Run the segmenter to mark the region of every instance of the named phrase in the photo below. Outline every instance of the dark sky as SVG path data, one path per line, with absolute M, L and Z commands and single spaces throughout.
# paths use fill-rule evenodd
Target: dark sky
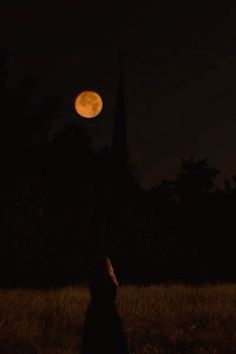
M 12 82 L 19 80 L 27 73 L 39 80 L 42 91 L 49 91 L 60 97 L 65 103 L 64 120 L 73 115 L 73 98 L 80 89 L 92 88 L 99 91 L 103 96 L 105 109 L 100 119 L 86 123 L 92 131 L 97 144 L 105 145 L 110 142 L 113 120 L 114 102 L 119 72 L 120 53 L 124 49 L 126 53 L 126 62 L 125 66 L 128 136 L 130 155 L 137 165 L 139 174 L 143 184 L 150 185 L 157 179 L 173 177 L 180 168 L 180 159 L 192 155 L 201 158 L 207 157 L 214 166 L 222 170 L 222 176 L 230 176 L 236 173 L 235 155 L 236 149 L 236 5 L 215 5 L 213 1 L 196 1 L 142 0 L 138 1 L 90 0 L 33 1 L 29 0 L 2 0 L 0 7 L 0 42 L 8 48 L 12 55 L 11 66 Z

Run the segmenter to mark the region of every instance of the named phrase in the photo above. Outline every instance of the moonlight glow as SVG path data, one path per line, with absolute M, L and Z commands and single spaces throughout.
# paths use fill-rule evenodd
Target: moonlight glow
M 94 118 L 100 114 L 102 110 L 103 107 L 103 103 L 101 98 L 99 94 L 93 91 L 84 91 L 78 95 L 75 101 L 75 108 L 77 113 L 84 118 Z

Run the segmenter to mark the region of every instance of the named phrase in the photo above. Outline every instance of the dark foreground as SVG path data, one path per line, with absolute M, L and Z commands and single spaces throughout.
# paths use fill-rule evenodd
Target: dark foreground
M 179 285 L 159 286 L 141 287 L 127 286 L 120 289 L 118 297 L 118 309 L 122 317 L 130 352 L 137 354 L 236 354 L 236 285 L 212 285 L 196 288 Z M 78 354 L 81 341 L 81 335 L 85 312 L 89 301 L 89 295 L 87 290 L 83 288 L 66 288 L 59 290 L 44 291 L 40 290 L 0 290 L 0 353 L 29 354 L 33 353 L 42 354 Z

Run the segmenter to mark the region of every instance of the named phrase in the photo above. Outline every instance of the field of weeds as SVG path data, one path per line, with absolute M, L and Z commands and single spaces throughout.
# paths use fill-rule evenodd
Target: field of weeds
M 122 318 L 130 352 L 134 354 L 236 354 L 236 285 L 211 285 L 194 288 L 189 286 L 179 285 L 154 285 L 149 287 L 125 286 L 118 291 L 117 307 Z M 0 290 L 0 354 L 80 354 L 79 350 L 85 312 L 89 301 L 89 294 L 86 288 L 65 288 L 57 290 Z

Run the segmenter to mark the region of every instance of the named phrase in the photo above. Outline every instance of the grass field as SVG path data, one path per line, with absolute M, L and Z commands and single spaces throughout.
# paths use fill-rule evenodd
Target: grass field
M 236 354 L 236 285 L 216 285 L 194 288 L 181 285 L 174 285 L 166 286 L 158 286 L 142 287 L 128 286 L 120 289 L 118 297 L 117 305 L 122 318 L 131 354 Z M 47 291 L 35 290 L 0 290 L 0 354 L 28 354 L 32 353 L 43 354 L 79 354 L 78 350 L 85 311 L 89 300 L 89 295 L 87 290 L 83 288 L 67 288 L 63 289 Z

